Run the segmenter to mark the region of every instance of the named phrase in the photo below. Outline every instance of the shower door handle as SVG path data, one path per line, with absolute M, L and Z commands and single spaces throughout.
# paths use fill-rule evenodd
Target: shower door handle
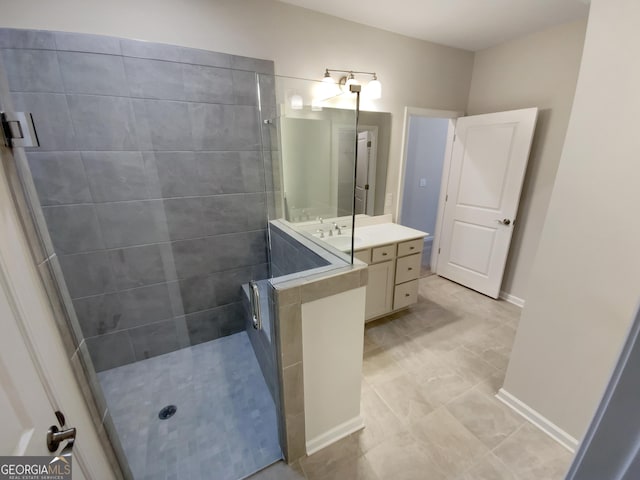
M 257 330 L 262 330 L 262 321 L 259 290 L 257 283 L 254 281 L 250 281 L 249 284 L 250 289 L 250 293 L 252 321 L 253 327 Z

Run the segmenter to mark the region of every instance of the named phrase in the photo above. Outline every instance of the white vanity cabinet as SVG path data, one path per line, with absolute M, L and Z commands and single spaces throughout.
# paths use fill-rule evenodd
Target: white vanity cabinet
M 368 272 L 368 281 L 366 298 L 365 317 L 367 321 L 377 318 L 409 306 L 417 302 L 418 290 L 418 280 L 420 273 L 423 238 L 419 238 L 360 250 L 356 250 L 354 256 L 369 265 Z

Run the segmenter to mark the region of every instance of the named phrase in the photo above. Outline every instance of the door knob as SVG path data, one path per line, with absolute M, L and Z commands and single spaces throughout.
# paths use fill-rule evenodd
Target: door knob
M 507 226 L 511 224 L 511 220 L 506 218 L 502 220 L 497 220 L 499 224 L 507 225 Z

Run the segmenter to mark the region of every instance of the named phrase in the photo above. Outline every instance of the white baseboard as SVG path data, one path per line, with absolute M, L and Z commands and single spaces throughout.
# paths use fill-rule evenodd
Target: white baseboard
M 577 440 L 545 417 L 505 390 L 501 388 L 496 395 L 496 398 L 544 432 L 568 450 L 573 453 L 577 450 L 578 444 Z
M 343 423 L 320 435 L 306 442 L 306 449 L 307 455 L 311 455 L 337 441 L 363 428 L 364 428 L 364 420 L 362 416 L 358 416 Z
M 499 298 L 504 300 L 517 306 L 521 308 L 523 308 L 525 303 L 525 300 L 521 298 L 515 296 L 503 291 L 501 291 L 499 295 Z

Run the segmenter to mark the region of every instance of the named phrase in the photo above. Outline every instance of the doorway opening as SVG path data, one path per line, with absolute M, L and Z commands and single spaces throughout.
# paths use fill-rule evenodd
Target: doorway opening
M 428 276 L 436 271 L 437 255 L 434 255 L 434 245 L 439 218 L 442 212 L 440 199 L 442 191 L 443 177 L 449 144 L 455 129 L 455 120 L 462 112 L 434 110 L 406 107 L 405 114 L 403 149 L 397 218 L 399 224 L 429 233 L 424 240 L 421 271 L 421 276 Z

